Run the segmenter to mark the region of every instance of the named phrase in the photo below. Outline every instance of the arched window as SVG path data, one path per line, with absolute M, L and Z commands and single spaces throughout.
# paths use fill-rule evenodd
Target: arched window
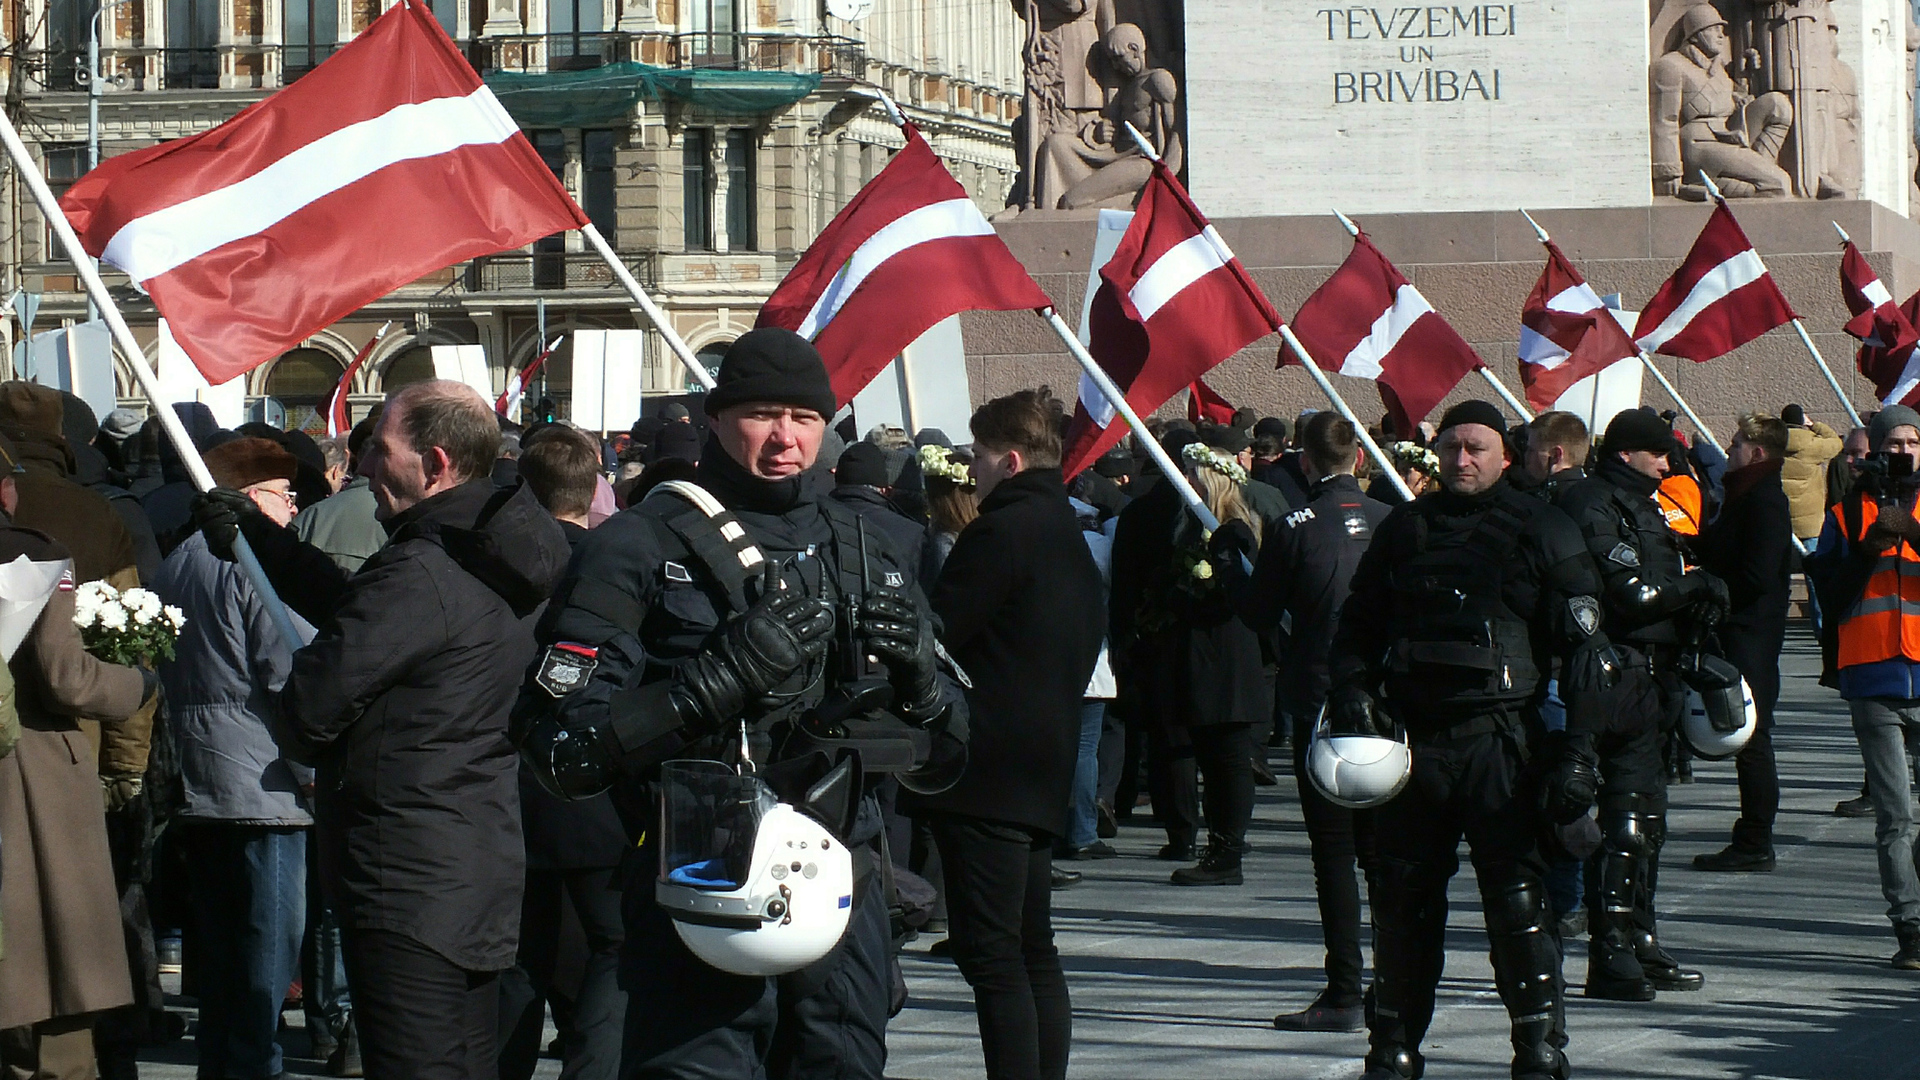
M 433 379 L 435 374 L 430 346 L 424 343 L 411 346 L 398 354 L 384 366 L 382 378 L 382 390 L 389 394 L 404 386 Z
M 290 409 L 301 405 L 320 406 L 330 399 L 344 371 L 344 366 L 332 355 L 322 350 L 311 348 L 297 348 L 283 355 L 268 372 L 264 393 L 278 399 Z

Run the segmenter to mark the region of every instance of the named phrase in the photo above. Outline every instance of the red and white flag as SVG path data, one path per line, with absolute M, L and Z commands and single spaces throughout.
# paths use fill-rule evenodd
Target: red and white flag
M 1844 327 L 1845 331 L 1861 341 L 1863 350 L 1871 348 L 1890 353 L 1907 347 L 1920 340 L 1920 331 L 1902 310 L 1866 259 L 1850 240 L 1844 242 L 1840 278 L 1843 297 L 1853 317 Z
M 349 433 L 351 429 L 347 399 L 353 379 L 393 324 L 389 321 L 383 324 L 360 350 L 344 371 L 328 403 L 327 410 L 327 435 L 332 438 Z
M 250 370 L 393 289 L 462 260 L 521 246 L 535 239 L 587 224 L 586 218 L 420 0 L 403 0 L 315 70 L 207 132 L 110 158 L 71 186 L 61 203 L 88 252 L 127 272 L 153 299 L 183 349 L 214 386 Z
M 1633 335 L 1644 350 L 1704 362 L 1717 358 L 1779 326 L 1792 321 L 1795 313 L 1726 205 L 1719 203 L 1684 261 L 1641 311 Z
M 557 335 L 539 354 L 522 369 L 510 376 L 505 389 L 496 401 L 496 413 L 503 417 L 511 417 L 523 397 L 526 387 L 562 340 Z
M 1529 403 L 1537 410 L 1548 410 L 1570 386 L 1618 361 L 1636 356 L 1638 351 L 1626 331 L 1559 248 L 1547 240 L 1548 262 L 1523 307 L 1518 353 L 1521 380 Z
M 1890 349 L 1863 343 L 1858 352 L 1856 360 L 1858 370 L 1874 383 L 1876 396 L 1884 406 L 1898 404 L 1920 408 L 1920 344 L 1909 342 Z M 1915 292 L 1897 311 L 1909 325 L 1920 326 L 1920 292 Z
M 1053 304 L 994 231 L 993 227 L 911 124 L 905 124 L 906 143 L 883 170 L 828 224 L 762 307 L 755 326 L 788 328 L 811 340 L 823 358 L 839 401 L 844 405 L 908 345 L 941 320 L 963 311 L 1039 309 Z
M 1343 265 L 1302 305 L 1291 326 L 1317 362 L 1350 377 L 1375 380 L 1400 437 L 1407 437 L 1464 376 L 1485 363 L 1361 231 Z M 1300 362 L 1283 348 L 1280 365 Z
M 1200 375 L 1279 326 L 1278 315 L 1223 240 L 1164 165 L 1156 162 L 1133 217 L 1113 256 L 1102 269 L 1089 317 L 1090 353 L 1124 393 L 1128 404 L 1139 414 L 1151 413 L 1184 387 L 1197 386 Z M 1118 442 L 1128 427 L 1090 378 L 1083 376 L 1075 415 L 1067 437 L 1062 470 L 1071 478 Z
M 1202 420 L 1212 424 L 1229 424 L 1236 411 L 1235 407 L 1201 380 L 1196 379 L 1189 387 L 1188 420 L 1198 425 Z

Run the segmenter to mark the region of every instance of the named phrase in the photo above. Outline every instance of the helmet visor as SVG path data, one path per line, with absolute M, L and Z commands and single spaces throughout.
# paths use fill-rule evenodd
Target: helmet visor
M 729 891 L 741 888 L 746 882 L 760 820 L 778 803 L 774 794 L 758 777 L 740 775 L 723 763 L 706 761 L 675 761 L 662 764 L 660 786 L 662 838 L 661 843 L 660 881 L 704 890 Z

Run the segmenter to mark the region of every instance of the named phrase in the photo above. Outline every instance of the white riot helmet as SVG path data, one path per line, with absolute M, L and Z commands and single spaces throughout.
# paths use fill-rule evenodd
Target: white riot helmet
M 696 956 L 717 969 L 744 976 L 772 976 L 798 970 L 824 957 L 841 940 L 850 919 L 854 885 L 851 853 L 824 825 L 777 798 L 764 782 L 715 761 L 677 761 L 661 766 L 661 859 L 655 899 L 670 916 L 681 939 Z
M 1315 787 L 1331 802 L 1350 809 L 1366 809 L 1386 803 L 1403 789 L 1411 776 L 1412 758 L 1408 741 L 1379 736 L 1335 735 L 1329 732 L 1324 704 L 1314 724 L 1306 757 L 1307 770 Z
M 1735 685 L 1712 688 L 1690 687 L 1688 698 L 1688 711 L 1682 722 L 1682 732 L 1696 756 L 1709 760 L 1723 760 L 1735 756 L 1748 742 L 1757 729 L 1758 713 L 1752 692 L 1743 677 L 1736 677 Z

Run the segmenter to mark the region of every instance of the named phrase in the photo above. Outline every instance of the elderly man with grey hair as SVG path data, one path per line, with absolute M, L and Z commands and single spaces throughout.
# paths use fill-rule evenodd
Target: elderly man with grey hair
M 524 485 L 497 489 L 489 478 L 500 434 L 491 405 L 463 383 L 432 381 L 409 386 L 390 398 L 365 451 L 363 466 L 390 541 L 351 577 L 324 554 L 258 513 L 251 499 L 219 488 L 200 499 L 195 514 L 215 553 L 230 552 L 235 533 L 245 533 L 286 603 L 320 630 L 312 643 L 297 652 L 281 697 L 276 735 L 287 758 L 317 767 L 316 832 L 322 876 L 340 917 L 366 1077 L 495 1077 L 498 975 L 515 962 L 524 861 L 517 787 L 517 755 L 508 738 L 508 714 L 534 649 L 530 615 L 547 599 L 569 556 L 560 528 Z

